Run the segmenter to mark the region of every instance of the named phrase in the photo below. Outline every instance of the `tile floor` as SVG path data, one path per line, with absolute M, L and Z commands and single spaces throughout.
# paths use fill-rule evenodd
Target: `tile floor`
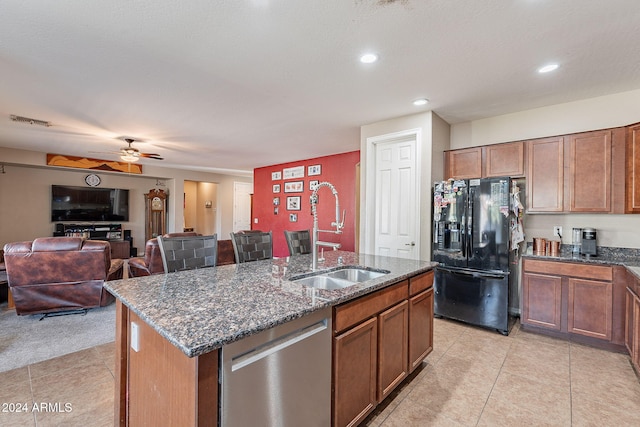
M 437 318 L 434 327 L 434 350 L 424 365 L 367 419 L 362 425 L 388 427 L 399 426 L 640 426 L 640 384 L 626 356 L 520 331 L 517 324 L 507 338 L 497 333 Z M 0 374 L 0 426 L 113 426 L 114 349 L 112 343 L 100 346 Z M 27 413 L 6 412 L 12 404 L 27 405 Z M 50 405 L 40 411 L 33 411 L 33 403 Z

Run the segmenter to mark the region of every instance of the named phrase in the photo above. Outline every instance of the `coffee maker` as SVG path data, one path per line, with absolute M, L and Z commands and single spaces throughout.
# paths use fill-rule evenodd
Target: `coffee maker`
M 597 256 L 597 234 L 595 229 L 591 228 L 582 228 L 582 238 L 580 250 L 582 255 L 584 255 L 588 257 L 593 256 Z

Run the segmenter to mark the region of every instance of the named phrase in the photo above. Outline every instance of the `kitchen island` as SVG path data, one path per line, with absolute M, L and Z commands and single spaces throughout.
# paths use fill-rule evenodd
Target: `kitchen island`
M 310 273 L 311 255 L 261 261 L 109 282 L 104 285 L 117 299 L 116 338 L 116 425 L 217 425 L 224 407 L 224 390 L 219 377 L 223 369 L 221 355 L 228 346 L 326 310 L 331 310 L 357 300 L 365 300 L 381 292 L 391 302 L 388 295 L 402 295 L 402 288 L 408 300 L 411 279 L 428 273 L 434 267 L 431 262 L 365 255 L 341 251 L 325 252 L 326 259 L 320 269 L 333 269 L 350 266 L 389 271 L 380 277 L 340 289 L 328 290 L 311 287 L 289 280 Z M 415 280 L 416 284 L 427 284 L 427 280 Z M 331 347 L 325 353 L 331 358 Z M 432 331 L 431 321 L 426 326 Z

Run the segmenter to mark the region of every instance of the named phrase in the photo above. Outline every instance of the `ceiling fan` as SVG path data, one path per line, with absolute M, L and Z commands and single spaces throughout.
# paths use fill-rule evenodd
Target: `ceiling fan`
M 164 160 L 159 154 L 149 153 L 145 153 L 141 152 L 136 148 L 132 147 L 132 143 L 136 140 L 132 138 L 122 138 L 129 145 L 120 149 L 119 153 L 120 157 L 123 161 L 132 162 L 136 162 L 141 157 L 159 160 Z

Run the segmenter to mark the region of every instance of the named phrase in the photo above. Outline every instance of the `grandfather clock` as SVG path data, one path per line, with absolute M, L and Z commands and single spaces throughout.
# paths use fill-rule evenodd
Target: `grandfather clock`
M 161 189 L 152 189 L 145 195 L 146 226 L 145 229 L 145 242 L 160 235 L 164 235 L 166 232 L 166 212 L 168 195 Z

